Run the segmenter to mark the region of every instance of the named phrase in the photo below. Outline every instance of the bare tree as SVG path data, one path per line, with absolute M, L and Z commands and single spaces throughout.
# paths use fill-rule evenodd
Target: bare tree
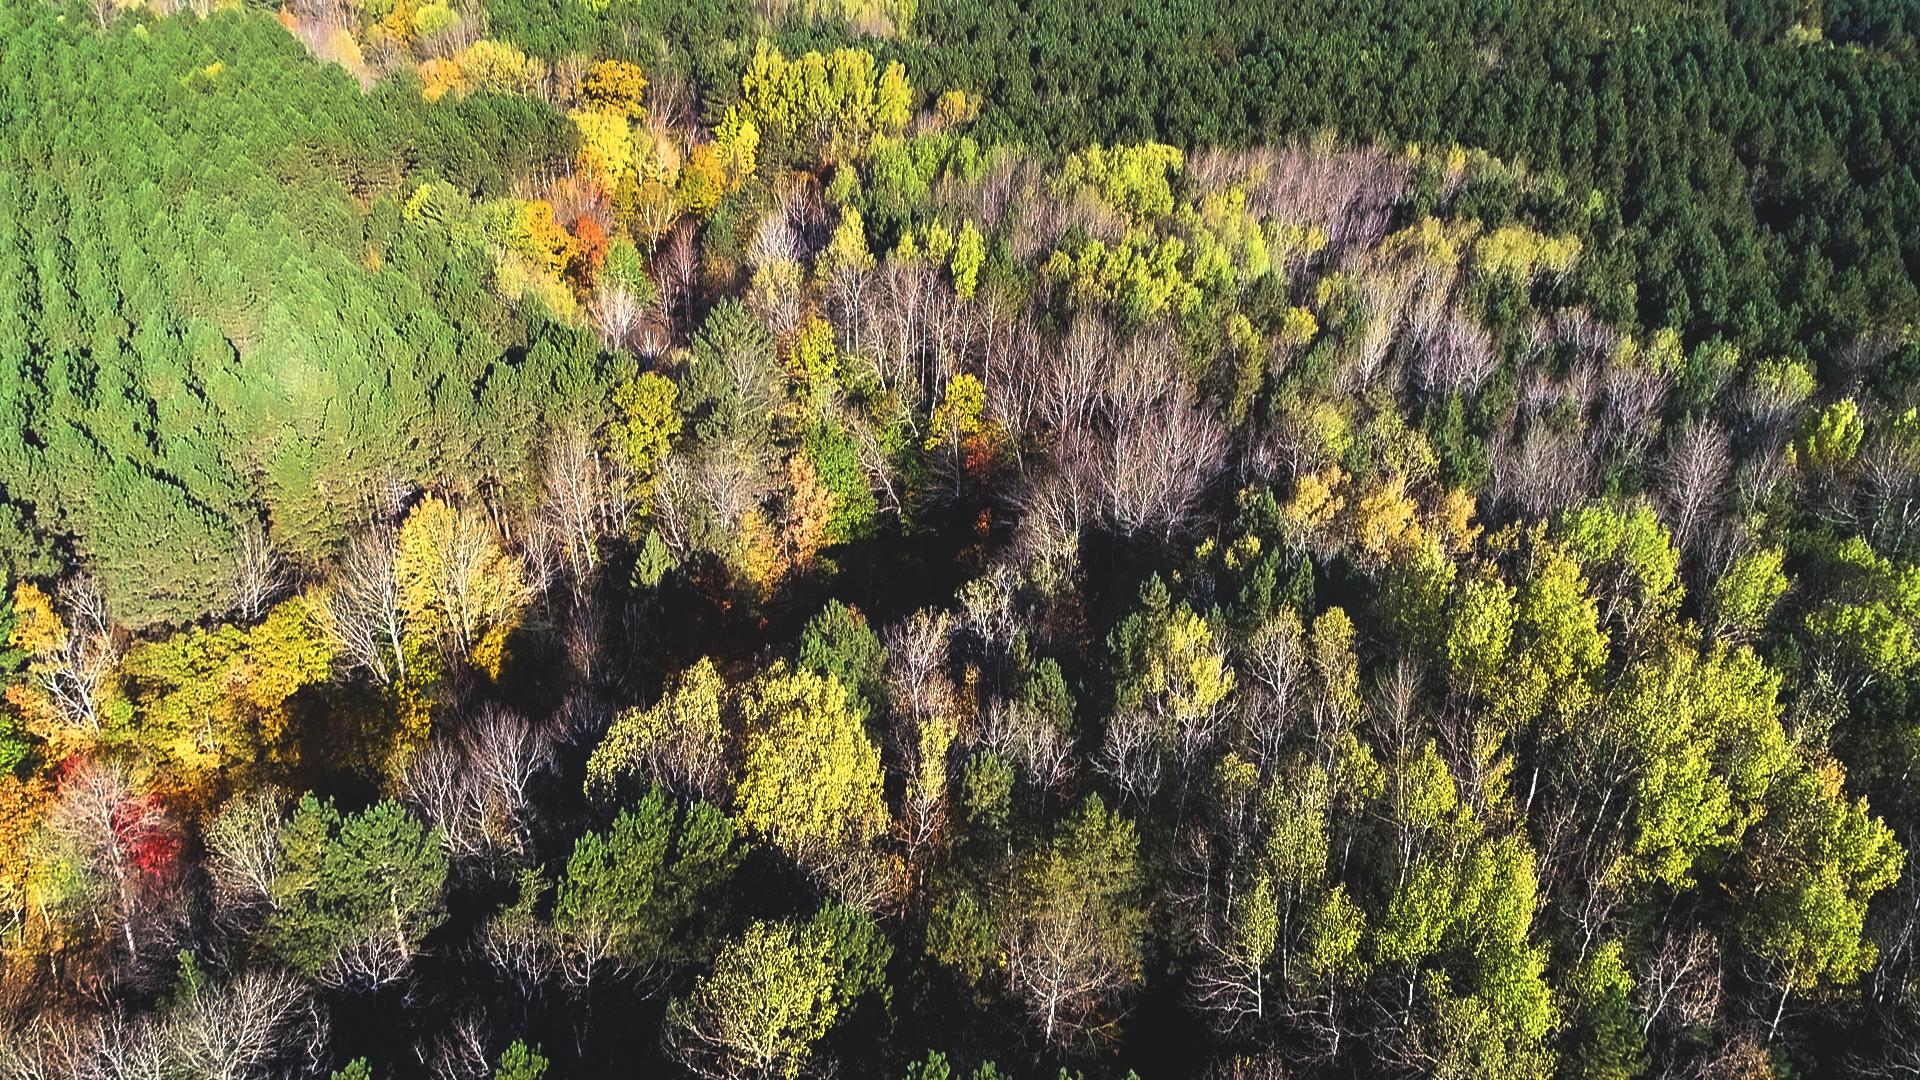
M 1068 484 L 1099 492 L 1105 514 L 1115 526 L 1130 533 L 1152 529 L 1170 533 L 1184 523 L 1187 513 L 1225 462 L 1226 431 L 1210 411 L 1198 404 L 1161 330 L 1137 338 L 1116 358 L 1103 390 L 1100 418 L 1061 430 L 1055 457 Z M 1061 408 L 1078 407 L 1062 401 Z
M 1587 488 L 1589 480 L 1587 448 L 1575 433 L 1556 431 L 1541 423 L 1530 423 L 1516 440 L 1503 440 L 1490 445 L 1491 482 L 1489 486 L 1494 501 L 1538 519 L 1574 503 Z
M 280 559 L 264 529 L 257 519 L 248 518 L 237 527 L 238 556 L 233 582 L 233 610 L 245 621 L 255 621 L 264 615 L 267 608 L 285 587 L 285 579 Z
M 0 1078 L 7 1080 L 168 1080 L 178 1074 L 157 1038 L 152 1024 L 128 1018 L 119 1012 L 93 1017 L 47 1010 L 27 1029 L 0 1040 Z
M 1011 988 L 1050 1045 L 1062 1046 L 1099 1036 L 1106 1027 L 1106 1011 L 1134 983 L 1135 971 L 1122 943 L 1124 932 L 1112 922 L 1114 913 L 1080 889 L 1052 889 L 1045 887 L 1011 924 L 1002 943 Z
M 438 738 L 411 761 L 402 784 L 407 800 L 438 828 L 451 855 L 487 868 L 503 857 L 521 857 L 529 851 L 532 842 L 531 787 L 554 762 L 554 741 L 550 731 L 503 707 L 488 705 L 455 736 Z
M 1731 467 L 1731 441 L 1715 424 L 1705 421 L 1688 426 L 1676 435 L 1661 467 L 1663 501 L 1675 539 L 1682 550 L 1693 550 L 1704 538 L 1727 493 Z
M 318 982 L 332 991 L 368 992 L 396 983 L 407 976 L 418 950 L 403 934 L 393 932 L 391 928 L 370 927 L 363 936 L 342 946 L 319 974 Z
M 1288 610 L 1268 620 L 1250 638 L 1241 667 L 1249 691 L 1239 695 L 1245 743 L 1253 762 L 1269 770 L 1279 763 L 1286 740 L 1295 730 L 1300 703 L 1305 697 L 1309 662 L 1298 618 Z
M 886 682 L 893 720 L 888 732 L 889 757 L 905 781 L 899 834 L 910 851 L 917 851 L 938 836 L 945 818 L 948 752 L 958 732 L 958 693 L 947 673 L 948 653 L 953 621 L 949 612 L 929 608 L 886 630 Z
M 1876 550 L 1890 552 L 1911 550 L 1920 527 L 1920 443 L 1893 425 L 1893 432 L 1877 432 L 1860 453 L 1858 488 Z
M 983 743 L 1001 757 L 1021 768 L 1026 778 L 1042 791 L 1059 790 L 1074 772 L 1071 736 L 1035 710 L 1021 702 L 995 698 L 988 703 L 983 714 L 981 736 Z
M 143 960 L 143 937 L 149 945 L 160 946 L 171 937 L 177 879 L 170 855 L 178 850 L 178 830 L 156 801 L 133 790 L 123 767 L 86 760 L 68 774 L 48 819 L 49 831 L 96 885 L 98 901 L 92 913 L 98 927 L 123 941 L 130 961 L 137 965 Z
M 1641 461 L 1660 429 L 1659 415 L 1666 401 L 1672 380 L 1670 375 L 1645 365 L 1615 361 L 1604 364 L 1599 380 L 1602 388 L 1599 432 L 1607 446 L 1623 461 Z
M 50 655 L 44 656 L 31 669 L 34 679 L 64 723 L 96 736 L 101 728 L 102 693 L 116 669 L 124 649 L 123 640 L 112 624 L 104 592 L 91 576 L 77 575 L 62 583 L 57 595 L 66 613 L 66 632 Z
M 564 423 L 550 434 L 543 455 L 539 529 L 556 538 L 575 591 L 585 588 L 598 564 L 601 539 L 623 530 L 629 508 L 623 495 L 625 486 L 615 481 L 587 431 L 577 423 Z
M 689 322 L 689 309 L 699 265 L 694 239 L 694 224 L 685 220 L 671 231 L 663 248 L 651 264 L 655 277 L 661 313 L 670 328 L 679 328 Z
M 490 1029 L 482 1014 L 467 1012 L 457 1017 L 430 1041 L 415 1045 L 416 1057 L 434 1080 L 480 1080 L 492 1074 L 492 1064 L 487 1051 L 490 1041 Z
M 405 677 L 404 626 L 395 556 L 395 537 L 391 528 L 377 528 L 356 535 L 347 546 L 322 597 L 321 610 L 323 624 L 347 661 L 383 685 Z
M 536 870 L 522 871 L 518 901 L 489 919 L 478 940 L 477 951 L 501 974 L 514 980 L 522 995 L 530 1000 L 536 996 L 558 968 L 560 958 L 552 930 L 533 913 L 546 884 Z
M 243 924 L 250 923 L 265 914 L 277 878 L 280 849 L 278 835 L 288 794 L 274 786 L 252 788 L 229 799 L 202 831 L 207 853 L 205 864 L 212 886 L 216 918 Z
M 1262 882 L 1256 888 L 1225 891 L 1220 912 L 1204 912 L 1195 931 L 1199 957 L 1188 978 L 1195 998 L 1217 1029 L 1230 1032 L 1265 1018 L 1268 1009 L 1267 964 L 1274 950 L 1278 925 L 1271 892 Z M 1198 900 L 1203 913 L 1208 899 L 1203 896 Z
M 606 344 L 614 348 L 627 348 L 632 346 L 635 332 L 647 315 L 647 310 L 640 297 L 625 283 L 602 283 L 598 284 L 587 304 L 588 316 Z
M 250 969 L 237 975 L 228 983 L 194 991 L 166 1015 L 159 1028 L 157 1040 L 172 1068 L 169 1075 L 183 1075 L 210 1080 L 244 1080 L 272 1075 L 302 1041 L 314 1044 L 324 1042 L 325 1026 L 303 983 L 288 973 Z
M 1650 1032 L 1658 1022 L 1677 1030 L 1710 1024 L 1718 1014 L 1721 995 L 1720 950 L 1712 936 L 1703 929 L 1670 932 L 1663 936 L 1658 949 L 1649 956 L 1635 986 L 1643 1034 Z
M 1040 581 L 1064 581 L 1079 564 L 1081 540 L 1088 526 L 1099 517 L 1098 492 L 1077 483 L 1062 473 L 1049 469 L 1036 472 L 1013 497 L 1021 513 L 1012 547 Z M 1056 449 L 1056 455 L 1085 453 L 1091 449 L 1077 439 Z M 1070 469 L 1076 476 L 1090 473 L 1095 466 L 1083 463 Z
M 1036 406 L 1039 417 L 1056 431 L 1084 430 L 1092 423 L 1100 402 L 1110 357 L 1117 349 L 1114 333 L 1106 320 L 1096 315 L 1083 313 L 1076 316 L 1067 333 L 1038 357 L 1038 371 L 1022 374 L 1036 386 Z
M 1145 804 L 1159 788 L 1163 775 L 1165 743 L 1160 721 L 1147 709 L 1135 709 L 1118 714 L 1109 721 L 1097 761 L 1101 770 L 1109 776 L 1124 799 Z
M 903 715 L 918 719 L 951 714 L 955 711 L 957 691 L 947 673 L 950 640 L 953 630 L 952 616 L 946 611 L 930 608 L 917 612 L 906 620 L 887 629 L 883 635 L 886 654 L 886 683 L 893 708 Z
M 1451 308 L 1434 324 L 1415 345 L 1414 375 L 1423 389 L 1430 394 L 1440 396 L 1476 389 L 1493 373 L 1498 360 L 1487 332 L 1458 310 Z

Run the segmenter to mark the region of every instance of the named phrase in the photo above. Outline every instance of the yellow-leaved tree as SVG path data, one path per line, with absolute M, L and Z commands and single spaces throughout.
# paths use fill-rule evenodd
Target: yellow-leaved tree
M 517 625 L 531 596 L 520 561 L 503 547 L 493 523 L 481 510 L 466 506 L 457 507 L 430 495 L 414 508 L 401 527 L 397 541 L 395 568 L 401 609 L 409 638 L 436 644 L 448 661 L 463 660 L 496 678 L 505 657 L 505 641 Z
M 866 733 L 860 716 L 839 680 L 779 662 L 741 690 L 738 707 L 746 732 L 736 790 L 736 814 L 742 827 L 772 842 L 807 867 L 820 870 L 862 852 L 887 827 L 879 750 Z
M 203 794 L 215 773 L 227 772 L 234 781 L 259 778 L 245 775 L 262 766 L 291 765 L 294 751 L 291 700 L 304 688 L 325 683 L 330 676 L 336 650 L 311 602 L 303 596 L 278 603 L 259 624 L 245 629 L 230 625 L 188 629 L 165 639 L 137 644 L 127 654 L 124 671 L 135 712 L 135 748 L 144 766 L 165 774 L 166 786 Z
M 627 61 L 607 60 L 595 63 L 582 83 L 582 93 L 599 108 L 618 113 L 626 117 L 639 117 L 645 110 L 641 98 L 648 83 L 639 65 Z

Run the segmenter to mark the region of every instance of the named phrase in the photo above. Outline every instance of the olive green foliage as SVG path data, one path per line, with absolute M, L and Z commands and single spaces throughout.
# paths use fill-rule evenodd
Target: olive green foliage
M 669 1049 L 694 1068 L 735 1074 L 797 1076 L 808 1063 L 814 1047 L 864 996 L 885 989 L 885 967 L 892 950 L 870 919 L 844 908 L 828 907 L 806 922 L 753 923 L 740 937 L 723 946 L 710 973 L 701 977 L 688 997 L 674 1000 L 666 1017 Z
M 1920 1044 L 1919 876 L 1920 660 L 1919 22 L 1911 1 L 1309 0 L 1279 5 L 1098 0 L 358 0 L 345 6 L 0 0 L 0 996 L 8 1003 L 0 1073 L 802 1077 L 1223 1076 L 1783 1080 L 1901 1073 Z
M 885 655 L 878 637 L 861 613 L 836 599 L 830 602 L 802 628 L 796 660 L 800 666 L 833 678 L 871 709 L 880 699 Z
M 445 919 L 443 891 L 449 862 L 436 833 L 393 802 L 383 802 L 364 812 L 342 816 L 333 806 L 308 795 L 278 832 L 278 870 L 270 896 L 273 912 L 265 933 L 267 947 L 286 963 L 309 974 L 346 983 L 379 982 L 398 977 L 421 947 L 422 940 Z
M 679 809 L 657 789 L 649 792 L 633 809 L 621 813 L 606 832 L 586 832 L 575 843 L 556 888 L 552 924 L 562 938 L 634 972 L 645 973 L 698 956 L 702 932 L 695 917 L 715 913 L 714 889 L 736 870 L 743 853 L 730 822 L 714 807 L 699 802 Z

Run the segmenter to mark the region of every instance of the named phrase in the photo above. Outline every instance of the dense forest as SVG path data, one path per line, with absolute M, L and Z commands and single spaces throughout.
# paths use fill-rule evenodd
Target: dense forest
M 1920 1079 L 1920 391 L 1920 0 L 451 0 L 0 0 L 0 1079 L 708 1077 L 1725 1080 Z

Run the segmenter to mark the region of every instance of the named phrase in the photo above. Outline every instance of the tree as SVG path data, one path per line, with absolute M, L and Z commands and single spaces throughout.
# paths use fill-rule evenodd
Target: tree
M 782 150 L 787 159 L 806 164 L 848 161 L 864 155 L 876 136 L 899 136 L 911 119 L 912 92 L 903 68 L 896 60 L 876 74 L 876 59 L 865 50 L 842 48 L 829 53 L 809 52 L 791 61 L 763 42 L 741 79 L 741 102 L 766 138 Z
M 62 923 L 84 943 L 107 950 L 125 949 L 123 977 L 164 952 L 179 917 L 181 831 L 155 796 L 135 789 L 125 768 L 80 758 L 65 776 L 44 819 L 44 833 L 23 860 L 40 869 L 28 879 L 40 920 Z
M 574 984 L 590 988 L 599 967 L 608 963 L 646 983 L 655 980 L 669 969 L 698 955 L 702 935 L 693 925 L 694 916 L 713 912 L 715 889 L 730 877 L 744 854 L 730 822 L 716 808 L 699 802 L 678 810 L 657 789 L 649 792 L 633 810 L 621 812 L 607 832 L 588 832 L 577 840 L 558 884 L 553 908 L 553 929 L 561 944 L 563 969 Z
M 1751 639 L 1763 630 L 1775 606 L 1790 585 L 1783 568 L 1785 554 L 1779 546 L 1750 552 L 1734 560 L 1713 584 L 1709 598 L 1716 636 L 1735 642 Z
M 488 704 L 451 732 L 443 732 L 408 762 L 399 782 L 409 805 L 419 810 L 438 831 L 447 853 L 468 871 L 493 872 L 502 861 L 514 862 L 526 858 L 532 849 L 536 825 L 531 795 L 535 781 L 555 764 L 554 732 L 502 707 Z
M 963 299 L 972 299 L 977 291 L 980 272 L 985 262 L 985 244 L 982 235 L 971 220 L 964 223 L 956 240 L 950 263 L 956 294 Z
M 1621 943 L 1608 941 L 1592 951 L 1574 968 L 1567 993 L 1570 1031 L 1563 1041 L 1567 1048 L 1561 1060 L 1561 1074 L 1573 1080 L 1625 1080 L 1642 1074 L 1647 1066 L 1646 1042 L 1633 1001 L 1635 982 L 1624 966 Z
M 715 798 L 724 782 L 730 741 L 723 715 L 731 695 L 710 659 L 704 658 L 678 675 L 660 701 L 648 709 L 629 709 L 618 716 L 588 761 L 588 791 L 602 795 L 614 792 L 624 778 L 637 773 L 687 797 Z
M 262 785 L 229 798 L 203 828 L 203 841 L 207 849 L 206 869 L 211 880 L 216 920 L 250 926 L 268 911 L 281 856 L 279 837 L 286 793 L 275 787 Z
M 1764 966 L 1765 978 L 1781 992 L 1768 1029 L 1770 1037 L 1778 1028 L 1790 994 L 1852 983 L 1873 964 L 1878 951 L 1862 933 L 1869 900 L 1896 880 L 1904 857 L 1888 825 L 1870 816 L 1864 801 L 1848 802 L 1842 790 L 1843 772 L 1835 761 L 1814 761 L 1792 770 L 1769 790 L 1767 811 L 1745 851 L 1744 895 L 1739 924 L 1745 943 Z
M 1604 714 L 1601 732 L 1609 750 L 1620 752 L 1633 799 L 1626 821 L 1624 872 L 1638 879 L 1685 885 L 1692 882 L 1699 862 L 1737 847 L 1768 785 L 1788 762 L 1786 739 L 1780 724 L 1779 678 L 1748 650 L 1716 646 L 1704 653 L 1676 643 L 1624 670 Z
M 520 563 L 503 549 L 492 522 L 476 509 L 454 506 L 428 495 L 409 513 L 395 540 L 394 571 L 400 606 L 408 631 L 440 645 L 451 659 L 467 660 L 495 676 L 504 658 L 505 643 L 529 599 Z
M 1223 919 L 1204 922 L 1200 940 L 1205 959 L 1193 974 L 1196 996 L 1228 1031 L 1245 1022 L 1257 1022 L 1265 1017 L 1267 1009 L 1267 965 L 1279 943 L 1280 913 L 1271 879 L 1262 874 L 1229 896 Z
M 677 1060 L 699 1075 L 713 1077 L 797 1077 L 808 1063 L 815 1044 L 839 1022 L 864 995 L 885 989 L 884 971 L 892 950 L 870 919 L 844 908 L 828 907 L 803 924 L 755 922 L 721 949 L 710 973 L 699 978 L 689 996 L 672 1001 L 666 1023 L 667 1047 Z
M 396 570 L 395 537 L 391 531 L 376 529 L 356 535 L 347 545 L 328 585 L 317 593 L 317 608 L 342 658 L 384 686 L 406 676 L 405 617 Z
M 1065 1046 L 1110 1034 L 1114 1007 L 1140 978 L 1146 913 L 1139 904 L 1138 841 L 1132 824 L 1105 808 L 1097 796 L 1090 796 L 1047 845 L 1027 858 L 1018 872 L 1002 943 L 1011 988 L 1049 1045 Z
M 178 998 L 160 1021 L 156 1038 L 171 1066 L 182 1074 L 224 1080 L 266 1077 L 293 1060 L 303 1041 L 311 1047 L 321 1033 L 309 990 L 294 976 L 286 972 L 242 971 L 224 983 L 213 983 L 209 975 L 198 972 L 191 952 L 181 954 L 196 974 L 191 980 L 183 970 Z
M 15 623 L 8 640 L 9 647 L 29 654 L 25 679 L 7 688 L 8 700 L 22 710 L 30 724 L 39 724 L 40 734 L 54 742 L 56 755 L 71 752 L 75 739 L 85 743 L 100 737 L 113 680 L 125 648 L 124 638 L 114 628 L 104 593 L 90 577 L 75 577 L 62 584 L 59 595 L 68 613 L 63 619 L 45 593 L 27 582 L 17 585 L 14 592 Z
M 1174 606 L 1164 585 L 1156 576 L 1141 587 L 1141 608 L 1115 629 L 1109 640 L 1115 679 L 1115 719 L 1110 725 L 1105 761 L 1124 789 L 1149 796 L 1156 786 L 1161 755 L 1171 754 L 1184 766 L 1191 765 L 1215 738 L 1224 703 L 1235 686 L 1235 673 L 1227 661 L 1221 633 L 1183 602 Z
M 1605 621 L 1621 625 L 1630 637 L 1676 608 L 1680 601 L 1679 554 L 1648 504 L 1642 502 L 1623 505 L 1593 503 L 1564 514 L 1556 531 L 1567 552 L 1577 561 L 1596 590 Z
M 735 790 L 735 805 L 740 826 L 766 838 L 804 865 L 818 867 L 856 854 L 883 831 L 887 822 L 878 749 L 865 733 L 860 716 L 838 678 L 791 668 L 781 661 L 741 689 L 738 708 L 745 730 L 742 758 Z
M 272 912 L 262 938 L 270 951 L 295 969 L 330 986 L 373 989 L 404 977 L 427 935 L 445 920 L 444 889 L 449 864 L 438 834 L 389 801 L 344 818 L 333 806 L 310 795 L 304 796 L 279 833 L 279 853 L 270 893 Z
M 630 118 L 643 115 L 645 109 L 640 100 L 648 82 L 637 64 L 619 60 L 605 60 L 595 64 L 581 83 L 582 94 L 602 108 L 622 114 Z
M 635 156 L 628 116 L 623 108 L 596 107 L 589 109 L 578 109 L 568 114 L 578 133 L 580 147 L 576 161 L 581 171 L 594 179 L 605 190 L 615 190 L 633 172 Z
M 1812 418 L 1798 445 L 1798 449 L 1807 467 L 1817 473 L 1831 475 L 1841 473 L 1853 463 L 1865 436 L 1865 427 L 1857 403 L 1848 397 L 1833 403 Z
M 682 427 L 682 418 L 675 408 L 678 390 L 673 382 L 655 372 L 645 372 L 615 388 L 613 399 L 615 416 L 606 429 L 606 439 L 615 461 L 627 472 L 643 508 L 656 477 Z
M 1710 528 L 1725 493 L 1732 463 L 1730 439 L 1711 423 L 1700 423 L 1688 427 L 1676 436 L 1663 464 L 1667 516 L 1678 544 L 1684 549 L 1694 548 Z
M 122 671 L 139 720 L 138 749 L 157 765 L 177 771 L 181 780 L 197 788 L 216 769 L 244 770 L 294 759 L 291 702 L 303 689 L 325 683 L 333 670 L 334 647 L 306 598 L 296 597 L 275 606 L 261 622 L 246 630 L 224 625 L 214 630 L 190 629 L 162 640 L 139 643 L 128 650 Z
M 880 640 L 861 612 L 836 599 L 828 602 L 802 629 L 796 656 L 798 666 L 833 678 L 860 702 L 870 714 L 883 700 L 883 670 L 887 657 Z

